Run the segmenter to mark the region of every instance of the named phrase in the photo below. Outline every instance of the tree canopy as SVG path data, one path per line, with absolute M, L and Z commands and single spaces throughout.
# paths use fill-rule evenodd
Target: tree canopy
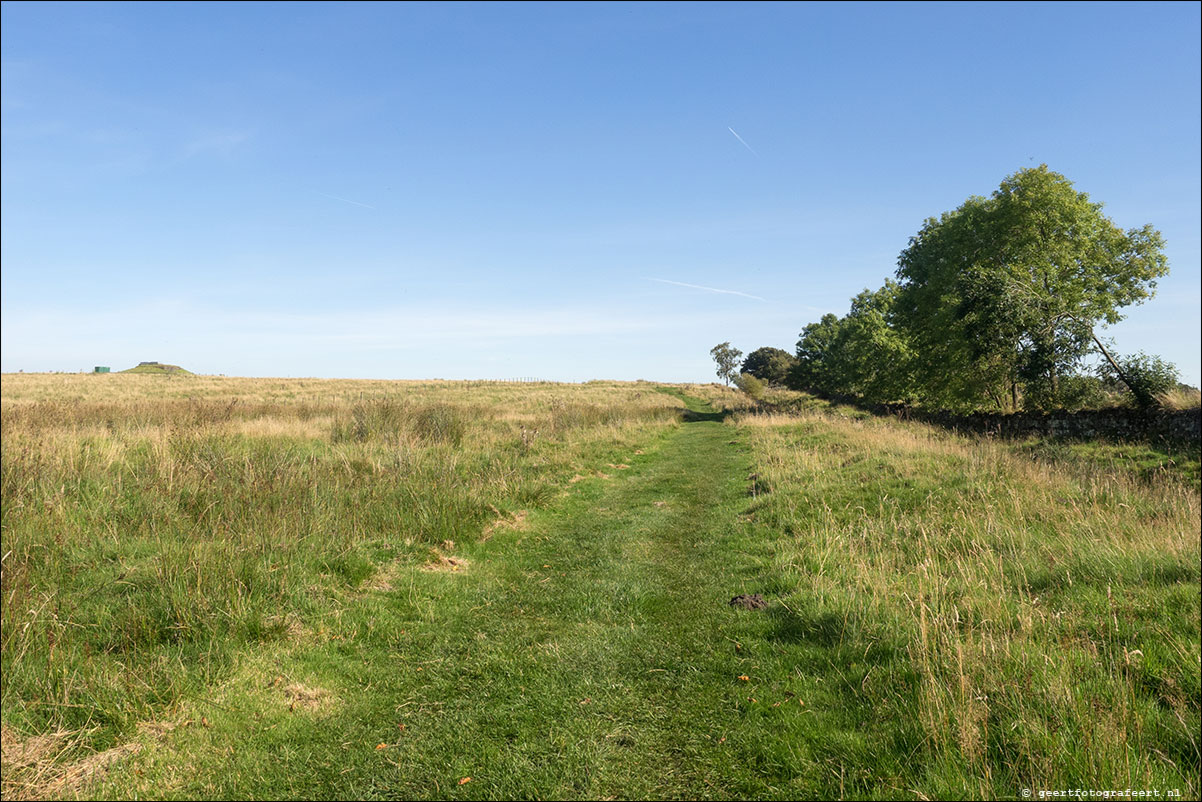
M 728 384 L 738 375 L 738 366 L 743 355 L 742 351 L 732 347 L 729 341 L 715 346 L 710 352 L 717 366 L 717 375 Z
M 1121 320 L 1120 308 L 1151 298 L 1158 278 L 1169 272 L 1162 236 L 1150 225 L 1123 231 L 1101 212 L 1102 208 L 1063 176 L 1042 165 L 1010 174 L 990 197 L 972 196 L 956 209 L 927 220 L 898 258 L 897 280 L 855 296 L 845 317 L 828 314 L 803 328 L 786 382 L 790 387 L 828 396 L 853 396 L 873 402 L 904 402 L 945 409 L 1081 408 L 1111 395 L 1113 379 L 1123 383 L 1140 406 L 1157 404 L 1157 393 L 1175 383 L 1175 368 L 1155 357 L 1111 355 L 1097 329 Z M 787 357 L 781 349 L 759 348 L 749 356 L 742 370 L 772 381 Z M 1106 362 L 1093 376 L 1082 363 L 1095 346 Z
M 885 286 L 875 291 L 865 290 L 853 298 L 850 311 L 841 319 L 830 313 L 804 328 L 798 341 L 796 366 L 790 375 L 790 386 L 825 395 L 853 395 L 875 402 L 907 400 L 911 395 L 910 367 L 911 353 L 907 341 L 891 323 L 899 286 L 891 280 Z
M 1093 329 L 1120 320 L 1119 308 L 1150 298 L 1157 278 L 1168 272 L 1161 234 L 1150 226 L 1122 231 L 1064 177 L 1042 165 L 1009 175 L 989 198 L 971 197 L 956 210 L 928 220 L 899 257 L 897 275 L 900 281 L 894 318 L 912 349 L 915 376 L 925 397 L 942 406 L 970 406 L 986 396 L 1003 406 L 1018 406 L 1020 388 L 1040 404 L 1054 403 L 1059 379 L 1075 369 L 1092 344 L 1102 347 Z
M 783 349 L 772 347 L 762 347 L 751 352 L 743 362 L 741 371 L 773 384 L 783 384 L 796 360 L 793 356 Z

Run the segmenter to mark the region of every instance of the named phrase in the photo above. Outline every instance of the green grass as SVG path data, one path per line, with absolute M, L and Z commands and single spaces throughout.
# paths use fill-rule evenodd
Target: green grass
M 1156 473 L 1137 479 L 1124 469 L 1085 472 L 1079 463 L 1036 461 L 1008 447 L 799 401 L 791 415 L 769 414 L 721 387 L 504 388 L 439 385 L 336 399 L 289 385 L 238 398 L 38 400 L 4 401 L 4 796 L 202 798 L 1011 798 L 1025 788 L 1179 788 L 1187 798 L 1199 792 L 1199 504 L 1196 489 Z M 765 611 L 734 610 L 726 602 L 739 593 L 763 593 Z
M 816 413 L 796 421 L 746 418 L 766 494 L 755 504 L 754 518 L 787 536 L 774 563 L 780 573 L 780 599 L 803 638 L 847 650 L 826 669 L 857 680 L 865 710 L 866 749 L 894 746 L 858 756 L 855 796 L 888 796 L 909 787 L 935 797 L 1013 797 L 1021 789 L 1114 788 L 1181 788 L 1188 797 L 1199 792 L 1199 509 L 1197 493 L 1177 481 L 1135 481 L 1124 471 L 1109 473 L 1059 470 L 1018 457 L 1006 446 L 957 437 L 923 426 Z M 904 753 L 893 774 L 881 770 Z M 878 666 L 854 659 L 877 654 Z
M 1166 479 L 1180 481 L 1196 489 L 1202 488 L 1202 454 L 1196 446 L 1190 445 L 1147 442 L 1130 442 L 1122 443 L 1049 438 L 1028 438 L 1014 443 L 1015 452 L 1043 461 L 1068 467 L 1074 466 L 1084 471 L 1123 472 L 1152 483 Z
M 980 438 L 988 443 L 1001 443 L 1015 453 L 1024 457 L 1055 465 L 1066 470 L 1087 474 L 1101 471 L 1107 474 L 1119 473 L 1153 483 L 1165 480 L 1182 482 L 1197 490 L 1202 488 L 1202 452 L 1196 444 L 1147 439 L 1122 442 L 1055 436 L 1032 435 L 1012 439 Z M 843 404 L 833 403 L 804 393 L 776 390 L 767 394 L 765 408 L 793 415 L 817 414 L 863 420 L 873 417 L 867 410 Z M 1189 394 L 1179 393 L 1188 399 Z
M 158 772 L 175 773 L 184 764 L 191 779 L 172 789 L 178 796 L 360 796 L 525 798 L 538 797 L 756 796 L 777 787 L 776 795 L 790 796 L 788 771 L 763 772 L 764 746 L 784 754 L 789 749 L 768 726 L 803 719 L 807 711 L 795 702 L 783 710 L 771 708 L 788 690 L 766 687 L 760 674 L 764 659 L 777 663 L 764 636 L 773 628 L 764 615 L 731 610 L 726 601 L 741 591 L 762 589 L 764 548 L 735 517 L 746 502 L 746 454 L 729 447 L 730 431 L 718 423 L 701 419 L 604 473 L 579 483 L 552 508 L 532 516 L 525 531 L 513 530 L 456 551 L 468 566 L 460 572 L 404 570 L 390 591 L 368 591 L 344 610 L 328 633 L 265 667 L 255 659 L 207 712 L 210 728 L 191 728 L 152 762 L 136 785 L 112 785 L 105 793 L 129 794 L 137 787 L 161 790 Z M 291 713 L 262 683 L 277 674 L 328 690 L 338 701 L 312 718 Z

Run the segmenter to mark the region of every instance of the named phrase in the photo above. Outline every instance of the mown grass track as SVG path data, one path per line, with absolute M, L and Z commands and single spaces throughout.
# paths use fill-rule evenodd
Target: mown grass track
M 531 518 L 523 531 L 505 531 L 458 552 L 466 564 L 457 571 L 410 571 L 391 589 L 365 591 L 321 640 L 269 661 L 249 661 L 241 677 L 197 710 L 209 725 L 174 731 L 168 748 L 144 755 L 142 788 L 171 787 L 178 796 L 548 798 L 792 796 L 791 745 L 781 737 L 811 716 L 796 693 L 781 685 L 781 657 L 772 653 L 778 629 L 766 613 L 733 610 L 727 603 L 734 594 L 763 590 L 766 546 L 739 517 L 748 500 L 748 457 L 709 409 L 691 401 L 696 420 L 618 467 L 600 466 L 605 476 L 579 482 L 560 502 Z M 277 689 L 296 684 L 326 695 L 310 710 L 287 709 Z

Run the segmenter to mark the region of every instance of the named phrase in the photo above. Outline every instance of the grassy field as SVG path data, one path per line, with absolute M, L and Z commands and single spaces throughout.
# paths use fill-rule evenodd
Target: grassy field
M 744 398 L 717 386 L 589 385 L 270 380 L 105 374 L 3 377 L 3 792 L 6 797 L 343 798 L 1022 798 L 1022 789 L 1174 790 L 1198 796 L 1200 707 L 1199 498 L 1195 485 L 1166 472 L 1130 470 L 1121 455 L 1106 462 L 1040 454 L 790 398 L 787 414 L 761 414 Z M 733 595 L 762 593 L 764 609 L 731 608 Z

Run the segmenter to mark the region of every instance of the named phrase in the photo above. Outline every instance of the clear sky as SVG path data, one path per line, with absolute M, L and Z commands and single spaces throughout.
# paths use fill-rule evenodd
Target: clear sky
M 1124 229 L 1151 223 L 1165 235 L 1171 270 L 1154 298 L 1107 331 L 1121 352 L 1160 353 L 1194 385 L 1200 378 L 1200 23 L 1198 3 L 938 4 L 721 4 L 4 3 L 2 7 L 2 371 L 126 368 L 146 359 L 171 362 L 202 373 L 269 376 L 714 380 L 709 348 L 727 339 L 746 352 L 767 344 L 792 351 L 801 328 L 826 312 L 845 313 L 852 295 L 881 285 L 924 220 L 994 190 L 1007 174 L 1043 163 L 1068 177 Z

